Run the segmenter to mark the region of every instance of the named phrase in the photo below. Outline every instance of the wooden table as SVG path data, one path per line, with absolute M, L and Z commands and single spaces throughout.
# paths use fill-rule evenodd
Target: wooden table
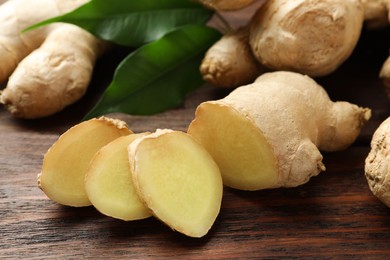
M 290 258 L 390 258 L 390 210 L 371 194 L 364 175 L 364 161 L 369 151 L 369 144 L 373 131 L 390 113 L 390 103 L 377 76 L 382 62 L 387 57 L 390 40 L 389 30 L 375 32 L 365 32 L 353 56 L 336 73 L 318 80 L 327 90 L 333 100 L 346 100 L 373 109 L 373 118 L 363 130 L 357 141 L 345 151 L 324 154 L 325 172 L 304 185 L 296 188 L 267 190 L 255 192 L 246 192 L 225 188 L 221 212 L 208 235 L 199 239 L 189 238 L 173 231 L 154 218 L 131 222 L 120 221 L 101 215 L 93 207 L 75 208 L 61 206 L 49 200 L 37 187 L 36 175 L 40 171 L 43 155 L 60 134 L 79 121 L 81 117 L 88 109 L 111 77 L 114 65 L 124 55 L 124 50 L 104 58 L 98 64 L 90 90 L 84 99 L 53 117 L 32 121 L 25 121 L 12 118 L 4 109 L 0 108 L 0 259 L 42 259 L 46 258 L 63 259 L 128 259 L 168 258 L 172 259 L 271 258 L 283 257 Z M 170 128 L 185 131 L 194 114 L 195 107 L 202 101 L 223 97 L 229 92 L 206 85 L 187 98 L 181 107 L 154 116 L 146 117 L 115 114 L 111 116 L 125 120 L 134 132 L 153 131 L 157 128 Z

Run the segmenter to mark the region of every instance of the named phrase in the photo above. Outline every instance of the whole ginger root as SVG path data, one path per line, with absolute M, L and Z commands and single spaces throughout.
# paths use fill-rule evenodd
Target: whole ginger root
M 390 160 L 389 151 L 388 147 L 390 146 L 390 118 L 388 118 L 378 127 L 373 136 L 371 142 L 371 149 L 365 161 L 365 175 L 370 189 L 375 196 L 387 206 L 390 207 Z
M 246 190 L 255 190 L 282 187 L 294 187 L 305 183 L 312 177 L 325 170 L 320 151 L 338 151 L 346 148 L 354 142 L 363 126 L 371 116 L 371 110 L 346 102 L 332 102 L 324 89 L 313 80 L 307 76 L 292 72 L 281 71 L 263 74 L 252 84 L 240 87 L 231 92 L 228 96 L 220 100 L 204 102 L 197 108 L 195 117 L 188 129 L 188 133 L 201 143 L 211 154 L 220 168 L 224 184 L 234 188 Z
M 332 0 L 297 0 L 293 1 L 279 0 L 267 0 L 257 11 L 245 27 L 228 33 L 207 52 L 200 69 L 205 79 L 217 86 L 227 87 L 226 82 L 231 82 L 230 87 L 237 86 L 251 82 L 265 70 L 285 70 L 297 72 L 314 77 L 327 75 L 334 71 L 350 56 L 356 45 L 360 35 L 364 20 L 364 10 L 359 0 L 348 0 L 344 1 Z M 232 73 L 232 71 L 239 71 L 237 64 L 247 62 L 249 67 L 253 67 L 254 60 L 264 67 L 256 76 L 250 69 L 248 73 L 242 72 Z M 231 45 L 229 49 L 222 45 L 227 41 L 223 38 L 234 38 L 235 46 Z M 245 55 L 237 55 L 238 51 L 234 52 L 235 49 L 240 49 Z M 255 59 L 249 59 L 251 55 Z M 228 80 L 233 76 L 234 80 Z M 248 35 L 243 35 L 244 31 Z M 228 56 L 225 52 L 229 52 Z M 239 62 L 235 61 L 243 59 Z
M 254 16 L 250 24 L 250 37 L 249 42 L 255 56 L 264 66 L 277 70 L 286 70 L 298 72 L 314 77 L 329 74 L 338 68 L 351 54 L 359 39 L 363 21 L 363 9 L 358 0 L 324 0 L 311 1 L 305 0 L 294 1 L 278 0 L 270 0 L 265 3 Z
M 70 11 L 87 2 L 86 0 L 37 0 L 33 1 L 25 0 L 10 0 L 0 6 L 0 54 L 1 58 L 0 69 L 0 82 L 4 82 L 8 79 L 7 85 L 0 95 L 0 103 L 4 104 L 11 113 L 17 117 L 30 119 L 48 116 L 60 111 L 65 107 L 75 102 L 83 96 L 89 84 L 95 62 L 105 49 L 106 43 L 96 38 L 89 33 L 78 27 L 70 24 L 53 24 L 25 33 L 19 33 L 24 29 L 38 22 Z

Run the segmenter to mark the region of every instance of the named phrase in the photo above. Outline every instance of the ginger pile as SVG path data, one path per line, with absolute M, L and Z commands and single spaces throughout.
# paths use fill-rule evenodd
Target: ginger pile
M 364 25 L 366 29 L 380 29 L 390 25 L 390 0 L 330 1 L 317 1 L 299 0 L 295 1 L 267 0 L 250 20 L 246 26 L 227 33 L 209 49 L 200 68 L 205 80 L 219 87 L 232 87 L 252 83 L 256 77 L 268 71 L 277 70 L 286 70 L 300 72 L 314 77 L 327 75 L 334 71 L 349 57 L 355 46 Z M 304 182 L 304 178 L 316 175 L 323 167 L 320 162 L 321 156 L 315 152 L 311 152 L 313 162 L 311 168 L 304 167 L 297 171 L 303 176 L 294 177 L 293 167 L 283 163 L 288 169 L 278 171 L 286 173 L 281 177 L 267 178 L 266 183 L 258 177 L 258 187 L 248 185 L 238 169 L 230 161 L 240 157 L 241 150 L 235 157 L 218 148 L 218 142 L 223 146 L 222 138 L 199 125 L 208 122 L 216 131 L 220 128 L 212 122 L 218 122 L 226 127 L 225 120 L 219 121 L 215 113 L 206 115 L 205 110 L 214 110 L 228 118 L 238 118 L 237 112 L 259 125 L 258 128 L 272 124 L 261 122 L 268 116 L 257 113 L 250 113 L 246 107 L 247 99 L 237 97 L 242 90 L 237 90 L 221 101 L 207 102 L 198 108 L 198 118 L 192 123 L 193 130 L 200 140 L 206 144 L 223 167 L 224 181 L 228 180 L 231 185 L 250 189 L 266 186 L 278 185 L 285 186 L 279 181 L 291 178 Z M 387 137 L 390 133 L 390 119 L 386 119 L 376 130 L 371 140 L 371 150 L 365 161 L 365 173 L 371 192 L 390 208 L 389 154 L 388 150 L 389 142 Z M 383 82 L 385 90 L 390 98 L 390 57 L 388 57 L 382 66 L 379 75 Z M 244 7 L 239 5 L 225 8 L 231 1 L 200 1 L 219 11 L 236 10 Z M 267 148 L 276 152 L 276 158 L 286 158 L 278 154 L 287 154 L 288 149 L 281 152 L 271 146 Z M 278 164 L 274 162 L 274 167 L 265 171 L 274 177 Z M 232 138 L 239 134 L 232 131 L 228 131 L 221 136 Z M 261 135 L 267 136 L 269 132 L 277 132 L 284 128 L 279 126 L 272 131 L 262 131 Z M 276 141 L 281 142 L 289 133 L 285 130 Z M 280 97 L 286 93 L 284 88 L 274 95 Z M 273 100 L 263 105 L 274 109 Z M 368 118 L 368 111 L 362 113 L 365 122 Z M 241 124 L 245 124 L 245 120 L 236 120 Z M 253 147 L 247 149 L 260 150 L 250 143 Z M 224 148 L 236 149 L 225 144 Z M 268 157 L 268 161 L 279 161 Z M 292 146 L 286 140 L 286 147 Z M 307 170 L 312 173 L 308 175 L 304 174 Z M 257 84 L 261 77 L 252 84 Z M 249 163 L 242 168 L 250 167 Z M 306 114 L 312 109 L 308 107 Z M 262 139 L 257 137 L 260 143 Z M 309 156 L 304 160 L 310 160 Z
M 389 25 L 389 10 L 390 4 L 388 0 L 297 0 L 293 1 L 277 0 L 262 0 L 263 3 L 244 27 L 229 32 L 209 49 L 200 67 L 204 79 L 217 86 L 234 87 L 251 83 L 261 74 L 268 71 L 286 70 L 301 73 L 314 77 L 328 75 L 337 69 L 352 53 L 360 36 L 364 22 L 370 28 L 377 28 Z M 84 94 L 89 84 L 96 59 L 105 51 L 107 44 L 74 25 L 66 24 L 53 24 L 21 34 L 20 31 L 37 22 L 66 13 L 87 2 L 86 0 L 36 0 L 32 9 L 27 0 L 10 0 L 0 5 L 0 54 L 2 61 L 0 68 L 0 82 L 7 82 L 7 87 L 0 93 L 0 103 L 4 104 L 11 113 L 17 117 L 33 119 L 48 116 L 60 111 L 65 107 L 79 100 Z M 234 11 L 251 5 L 255 0 L 197 0 L 202 4 L 217 11 Z M 379 74 L 385 85 L 390 87 L 390 61 L 388 58 Z
M 320 151 L 336 151 L 345 149 L 353 143 L 371 114 L 371 110 L 346 102 L 332 102 L 323 88 L 307 76 L 291 72 L 274 72 L 262 75 L 252 84 L 239 87 L 226 97 L 220 100 L 206 102 L 199 105 L 194 119 L 189 126 L 187 133 L 168 129 L 158 129 L 152 133 L 133 133 L 123 121 L 103 117 L 82 122 L 61 135 L 44 156 L 42 170 L 38 177 L 38 185 L 49 198 L 58 203 L 69 206 L 92 206 L 105 215 L 126 221 L 146 218 L 153 215 L 174 230 L 191 237 L 201 237 L 206 235 L 216 220 L 221 209 L 223 185 L 242 190 L 255 190 L 297 186 L 305 183 L 325 169 Z
M 222 201 L 223 185 L 219 168 L 209 153 L 187 133 L 165 129 L 150 133 L 144 133 L 134 134 L 123 121 L 102 117 L 79 123 L 61 135 L 44 156 L 42 170 L 38 175 L 38 186 L 50 199 L 62 205 L 78 207 L 93 205 L 100 212 L 111 217 L 127 221 L 147 218 L 153 215 L 173 229 L 191 237 L 201 237 L 206 235 L 218 216 Z
M 169 129 L 159 130 L 152 133 L 133 133 L 124 122 L 104 117 L 89 120 L 72 127 L 57 140 L 44 156 L 42 170 L 38 177 L 38 185 L 51 200 L 63 205 L 78 207 L 93 205 L 102 214 L 127 221 L 154 216 L 173 229 L 191 237 L 201 237 L 206 235 L 216 220 L 222 204 L 223 185 L 242 190 L 258 190 L 302 185 L 325 169 L 320 151 L 338 151 L 352 145 L 371 115 L 371 110 L 346 102 L 332 102 L 325 90 L 310 78 L 331 74 L 353 53 L 365 21 L 369 28 L 385 27 L 389 22 L 390 1 L 358 0 L 267 0 L 245 26 L 228 33 L 209 49 L 200 68 L 205 80 L 222 87 L 240 86 L 223 99 L 201 103 L 186 133 Z M 38 118 L 54 114 L 83 96 L 88 86 L 96 59 L 105 51 L 107 44 L 82 29 L 70 24 L 52 24 L 21 35 L 20 31 L 37 22 L 66 13 L 84 4 L 87 0 L 35 0 L 33 10 L 26 0 L 10 0 L 0 4 L 0 82 L 9 81 L 0 95 L 0 100 L 14 116 L 25 118 Z M 371 190 L 388 205 L 386 159 L 383 165 L 377 162 L 383 155 L 387 127 L 383 126 L 374 136 L 372 144 L 373 149 L 366 161 L 366 173 Z M 250 5 L 255 0 L 198 0 L 203 4 L 216 10 L 233 11 Z M 390 87 L 390 61 L 386 60 L 380 74 L 386 85 Z

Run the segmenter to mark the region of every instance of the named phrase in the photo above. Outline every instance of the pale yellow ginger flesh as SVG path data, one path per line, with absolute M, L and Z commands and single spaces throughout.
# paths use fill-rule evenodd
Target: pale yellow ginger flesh
M 297 73 L 283 71 L 263 74 L 252 84 L 240 87 L 231 92 L 228 96 L 220 100 L 204 102 L 197 109 L 195 118 L 191 123 L 188 129 L 188 133 L 201 143 L 211 154 L 220 168 L 224 183 L 228 186 L 244 190 L 255 190 L 282 187 L 294 187 L 305 183 L 325 169 L 320 151 L 336 151 L 346 148 L 354 142 L 364 124 L 371 117 L 371 111 L 367 108 L 362 108 L 347 102 L 332 102 L 323 88 L 310 78 Z
M 42 170 L 38 177 L 38 185 L 51 200 L 63 205 L 79 207 L 91 205 L 84 187 L 84 179 L 90 162 L 94 154 L 102 147 L 117 138 L 121 136 L 132 134 L 132 132 L 123 121 L 102 117 L 85 121 L 74 126 L 61 135 L 44 156 Z
M 377 129 L 374 133 L 371 143 L 371 149 L 365 161 L 365 175 L 367 179 L 368 184 L 373 194 L 381 201 L 387 206 L 390 207 L 390 140 L 390 118 L 387 118 Z
M 201 142 L 214 158 L 218 164 L 223 175 L 223 181 L 225 185 L 239 189 L 248 190 L 256 190 L 276 186 L 278 173 L 276 160 L 273 154 L 272 148 L 267 142 L 262 133 L 249 119 L 245 117 L 238 111 L 232 107 L 221 103 L 211 102 L 207 102 L 200 105 L 197 110 L 196 120 L 191 125 L 188 132 L 197 139 L 199 138 Z
M 245 7 L 251 4 L 255 0 L 198 0 L 199 2 L 208 7 L 215 10 L 224 11 L 231 11 L 240 9 Z
M 151 216 L 151 212 L 141 201 L 134 187 L 131 175 L 127 149 L 128 145 L 138 138 L 146 134 L 133 134 L 120 137 L 99 149 L 93 157 L 91 161 L 85 177 L 85 188 L 89 199 L 94 207 L 102 213 L 108 216 L 126 221 L 146 218 Z
M 190 136 L 183 132 L 168 130 L 158 130 L 154 133 L 136 140 L 129 146 L 129 157 L 133 181 L 137 191 L 142 200 L 156 217 L 173 229 L 190 237 L 201 237 L 207 234 L 215 221 L 220 211 L 223 189 L 222 179 L 218 167 L 208 152 Z
M 20 32 L 29 26 L 46 19 L 63 14 L 72 10 L 87 2 L 86 0 L 34 0 L 33 5 L 30 0 L 13 0 L 0 5 L 0 83 L 8 80 L 6 88 L 0 93 L 0 102 L 16 117 L 32 119 L 48 116 L 60 111 L 64 108 L 80 99 L 85 93 L 90 81 L 96 59 L 104 52 L 106 44 L 86 31 L 74 25 L 61 23 L 57 23 L 42 27 L 25 33 Z

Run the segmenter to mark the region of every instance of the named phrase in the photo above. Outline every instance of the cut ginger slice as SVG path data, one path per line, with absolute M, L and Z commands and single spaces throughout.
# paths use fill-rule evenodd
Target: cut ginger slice
M 128 145 L 138 138 L 146 134 L 134 134 L 120 137 L 101 148 L 94 156 L 91 161 L 89 168 L 85 177 L 85 188 L 90 201 L 95 208 L 105 215 L 115 218 L 127 221 L 141 219 L 151 216 L 149 209 L 143 204 L 135 190 L 131 175 L 127 149 Z
M 255 190 L 273 188 L 276 184 L 278 180 L 278 172 L 277 163 L 272 148 L 267 142 L 261 131 L 257 128 L 253 122 L 231 107 L 227 105 L 223 105 L 213 102 L 204 102 L 197 109 L 195 118 L 191 123 L 188 129 L 188 133 L 196 140 L 202 144 L 213 157 L 220 169 L 224 184 L 230 187 L 242 190 Z
M 44 156 L 42 170 L 38 177 L 38 185 L 51 200 L 63 205 L 79 207 L 91 205 L 84 187 L 84 179 L 91 159 L 96 152 L 102 147 L 120 136 L 132 134 L 132 132 L 123 121 L 101 117 L 85 121 L 74 126 L 61 135 Z
M 157 130 L 156 132 L 136 140 L 129 147 L 129 157 L 134 184 L 140 197 L 156 217 L 173 229 L 190 237 L 202 237 L 210 230 L 220 211 L 223 189 L 222 181 L 218 167 L 208 152 L 190 136 L 184 132 L 169 130 Z

